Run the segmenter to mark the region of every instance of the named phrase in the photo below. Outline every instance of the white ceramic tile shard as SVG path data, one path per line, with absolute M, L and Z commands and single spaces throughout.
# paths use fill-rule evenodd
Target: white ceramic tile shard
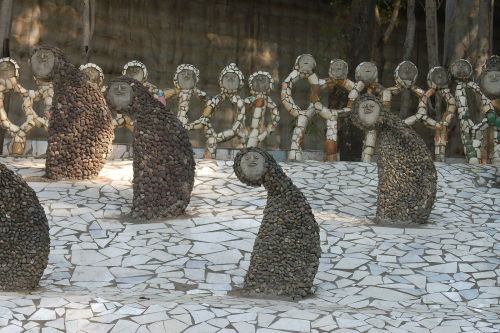
M 261 222 L 266 196 L 265 189 L 244 187 L 234 176 L 231 161 L 197 160 L 198 173 L 191 202 L 184 217 L 135 223 L 127 219 L 127 209 L 131 204 L 131 161 L 108 161 L 99 179 L 87 182 L 31 183 L 47 213 L 51 230 L 51 252 L 48 266 L 40 282 L 42 287 L 29 294 L 0 293 L 0 332 L 36 331 L 45 332 L 81 331 L 132 332 L 288 332 L 292 331 L 323 332 L 499 332 L 500 325 L 498 241 L 500 237 L 500 189 L 491 186 L 497 181 L 497 170 L 491 166 L 436 163 L 439 176 L 437 199 L 428 225 L 411 229 L 377 226 L 372 223 L 376 208 L 377 169 L 372 163 L 280 163 L 311 204 L 320 229 L 322 252 L 319 271 L 315 280 L 315 296 L 296 302 L 244 298 L 232 295 L 232 291 L 243 286 L 255 237 Z M 43 174 L 43 160 L 27 158 L 0 158 L 1 162 L 23 175 Z

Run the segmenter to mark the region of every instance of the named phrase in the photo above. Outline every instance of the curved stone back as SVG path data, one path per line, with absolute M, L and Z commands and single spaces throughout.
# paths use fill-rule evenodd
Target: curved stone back
M 47 265 L 50 245 L 48 222 L 43 208 L 40 204 L 34 191 L 20 177 L 0 163 L 0 290 L 9 291 L 31 290 L 37 287 Z

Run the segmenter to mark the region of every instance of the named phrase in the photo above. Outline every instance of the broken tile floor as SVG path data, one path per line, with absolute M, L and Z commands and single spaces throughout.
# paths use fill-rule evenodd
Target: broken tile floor
M 37 177 L 43 175 L 44 160 L 29 158 L 0 158 L 1 162 L 28 179 L 45 209 L 50 222 L 51 250 L 48 266 L 37 291 L 29 293 L 0 293 L 0 332 L 138 332 L 240 333 L 307 332 L 424 332 L 439 333 L 500 331 L 500 191 L 498 187 L 499 168 L 492 166 L 436 163 L 439 175 L 437 199 L 428 225 L 420 228 L 396 228 L 375 226 L 371 221 L 375 212 L 377 175 L 374 163 L 337 162 L 279 163 L 309 200 L 321 230 L 322 258 L 315 282 L 315 295 L 296 303 L 285 301 L 243 298 L 228 295 L 229 291 L 241 287 L 266 200 L 265 189 L 246 187 L 235 178 L 231 161 L 197 160 L 195 189 L 186 215 L 178 218 L 144 223 L 132 223 L 127 220 L 132 198 L 132 163 L 128 160 L 109 161 L 97 180 L 70 182 L 41 182 Z

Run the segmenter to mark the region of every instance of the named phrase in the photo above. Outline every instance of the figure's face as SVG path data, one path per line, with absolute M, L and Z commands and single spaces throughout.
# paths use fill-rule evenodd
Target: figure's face
M 91 67 L 84 68 L 82 72 L 88 77 L 89 81 L 90 81 L 99 85 L 101 84 L 101 79 L 99 71 L 95 68 Z
M 341 60 L 338 60 L 331 63 L 329 69 L 329 77 L 335 79 L 346 79 L 347 77 L 348 70 L 348 66 L 346 62 Z
M 257 91 L 258 92 L 263 93 L 267 92 L 270 88 L 270 81 L 268 77 L 264 75 L 260 74 L 253 78 L 252 83 L 253 90 Z
M 107 91 L 108 101 L 111 108 L 117 111 L 126 111 L 129 107 L 132 102 L 133 98 L 133 90 L 131 86 L 127 83 L 123 82 L 113 82 Z
M 363 124 L 364 125 L 368 127 L 373 126 L 377 121 L 380 115 L 381 110 L 379 104 L 376 102 L 372 100 L 363 100 L 359 105 L 359 118 L 360 120 Z
M 2 61 L 4 62 L 0 62 L 0 78 L 3 79 L 8 79 L 14 77 L 15 77 L 15 65 L 8 61 Z
M 253 181 L 257 181 L 262 178 L 265 172 L 265 161 L 264 157 L 260 153 L 251 151 L 242 156 L 241 163 L 241 168 L 243 173 L 245 177 Z
M 360 64 L 355 73 L 356 81 L 362 81 L 366 84 L 368 84 L 372 83 L 376 81 L 378 75 L 376 66 L 373 63 L 367 62 Z
M 408 61 L 404 61 L 401 65 L 398 70 L 398 76 L 403 80 L 412 82 L 412 84 L 414 83 L 418 72 L 417 67 L 412 63 Z
M 441 67 L 437 67 L 431 72 L 430 77 L 431 81 L 438 87 L 441 87 L 447 85 L 448 81 L 448 76 L 445 68 Z
M 192 89 L 195 87 L 196 83 L 196 79 L 195 74 L 192 70 L 188 69 L 183 69 L 180 73 L 179 71 L 178 77 L 179 87 L 182 89 Z
M 497 98 L 500 97 L 500 71 L 488 71 L 481 77 L 480 86 L 484 93 L 489 96 L 493 96 Z
M 222 87 L 228 90 L 233 91 L 238 90 L 239 88 L 240 81 L 238 75 L 235 73 L 233 73 L 229 72 L 231 73 L 226 73 L 222 78 Z
M 143 82 L 144 78 L 144 72 L 142 68 L 138 66 L 131 66 L 127 68 L 125 75 L 136 80 L 140 82 Z
M 311 55 L 303 55 L 299 58 L 298 63 L 299 71 L 303 73 L 311 73 L 313 72 L 315 67 L 316 67 L 316 63 L 314 59 Z
M 465 60 L 461 59 L 452 64 L 451 68 L 451 72 L 454 77 L 459 78 L 466 78 L 470 77 L 472 73 L 472 69 L 470 64 Z
M 35 77 L 43 79 L 48 77 L 52 71 L 54 66 L 55 60 L 55 56 L 52 51 L 45 49 L 40 49 L 33 54 L 31 58 L 31 64 L 32 70 L 35 76 Z

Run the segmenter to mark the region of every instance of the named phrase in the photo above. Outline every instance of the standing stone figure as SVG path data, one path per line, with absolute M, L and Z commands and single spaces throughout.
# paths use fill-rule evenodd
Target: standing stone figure
M 0 163 L 0 291 L 13 291 L 30 290 L 36 288 L 48 263 L 48 259 L 50 243 L 48 222 L 43 208 L 40 204 L 34 191 L 18 176 L 4 165 Z
M 382 99 L 385 91 L 386 96 L 390 97 L 390 93 L 378 82 L 378 70 L 375 64 L 370 62 L 362 62 L 355 68 L 355 79 L 356 83 L 348 96 L 349 101 L 348 101 L 347 107 L 351 109 L 354 102 L 362 92 L 375 95 Z M 370 162 L 374 154 L 377 134 L 375 130 L 365 130 L 365 138 L 363 142 L 363 147 L 361 160 L 364 162 Z M 390 110 L 390 98 L 385 98 L 384 105 L 386 108 Z
M 351 119 L 355 125 L 364 130 L 376 130 L 378 134 L 376 143 L 378 155 L 377 165 L 379 178 L 376 223 L 405 225 L 426 223 L 436 196 L 436 189 L 437 173 L 430 153 L 423 140 L 412 128 L 405 124 L 395 115 L 387 111 L 382 103 L 374 95 L 364 94 L 354 102 L 351 114 Z
M 124 65 L 122 71 L 122 75 L 132 78 L 142 83 L 147 89 L 154 97 L 154 98 L 159 100 L 162 104 L 166 104 L 165 96 L 163 90 L 158 88 L 153 84 L 148 81 L 148 72 L 146 67 L 141 61 L 133 60 Z
M 258 186 L 263 185 L 268 192 L 267 201 L 262 222 L 254 246 L 249 268 L 245 278 L 244 290 L 249 293 L 260 293 L 277 296 L 287 296 L 293 299 L 301 298 L 310 293 L 314 278 L 318 268 L 321 253 L 319 232 L 319 228 L 309 205 L 305 197 L 291 181 L 271 155 L 259 148 L 245 148 L 237 154 L 234 163 L 234 170 L 239 180 L 250 186 Z
M 48 143 L 46 165 L 46 174 L 48 178 L 56 180 L 67 179 L 91 179 L 98 175 L 111 151 L 114 136 L 111 113 L 102 94 L 97 85 L 90 83 L 85 75 L 76 67 L 69 62 L 60 50 L 54 47 L 37 47 L 31 57 L 32 70 L 36 78 L 52 81 L 54 89 L 48 135 Z
M 251 124 L 251 129 L 246 142 L 246 147 L 255 147 L 262 143 L 268 135 L 272 133 L 276 128 L 280 119 L 278 106 L 269 95 L 273 87 L 274 81 L 270 73 L 263 71 L 259 71 L 252 74 L 249 78 L 248 84 L 249 86 L 251 95 L 245 99 L 245 107 L 247 113 L 251 113 L 253 107 L 253 114 Z M 264 125 L 266 113 L 270 113 L 271 117 L 271 123 L 266 126 Z
M 107 94 L 107 99 L 110 107 L 118 111 L 131 113 L 135 113 L 135 123 L 133 147 L 133 170 L 134 174 L 133 185 L 133 198 L 132 217 L 137 218 L 153 218 L 177 216 L 183 214 L 189 202 L 194 183 L 194 174 L 195 166 L 194 155 L 187 132 L 175 115 L 149 93 L 147 89 L 139 81 L 123 76 L 111 80 Z

